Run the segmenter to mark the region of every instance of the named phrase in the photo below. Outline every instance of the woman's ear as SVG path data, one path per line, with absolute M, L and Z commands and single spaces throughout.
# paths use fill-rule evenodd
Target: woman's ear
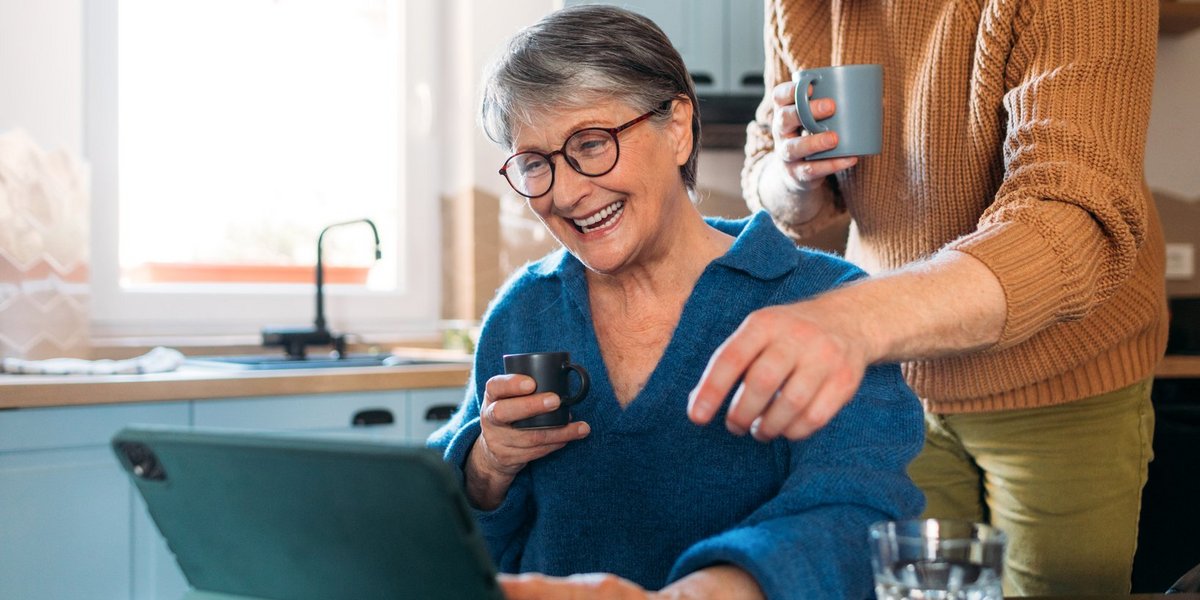
M 668 127 L 674 145 L 676 162 L 678 166 L 683 166 L 689 160 L 695 140 L 693 139 L 692 122 L 694 107 L 688 98 L 681 96 L 672 100 L 671 117 Z

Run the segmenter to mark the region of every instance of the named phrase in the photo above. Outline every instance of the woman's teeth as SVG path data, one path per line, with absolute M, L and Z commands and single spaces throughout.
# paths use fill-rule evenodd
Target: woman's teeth
M 615 221 L 615 217 L 622 213 L 624 201 L 618 201 L 604 208 L 585 219 L 571 219 L 577 228 L 586 233 L 602 229 Z

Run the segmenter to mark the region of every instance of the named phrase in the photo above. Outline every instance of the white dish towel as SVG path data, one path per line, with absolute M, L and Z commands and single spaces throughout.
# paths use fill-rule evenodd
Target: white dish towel
M 88 360 L 72 358 L 57 358 L 41 360 L 29 360 L 14 358 L 0 358 L 0 373 L 21 374 L 66 375 L 101 375 L 154 373 L 172 371 L 178 368 L 184 361 L 184 355 L 177 350 L 164 347 L 156 347 L 148 353 L 135 358 L 122 360 Z

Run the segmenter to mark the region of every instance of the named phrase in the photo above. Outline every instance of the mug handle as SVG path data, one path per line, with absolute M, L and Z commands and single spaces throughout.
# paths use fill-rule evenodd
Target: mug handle
M 590 385 L 589 377 L 587 371 L 580 365 L 572 363 L 567 363 L 563 366 L 575 371 L 580 376 L 581 382 L 581 386 L 578 392 L 570 397 L 561 399 L 562 405 L 574 405 L 581 401 L 588 393 Z
M 828 127 L 818 124 L 812 113 L 810 104 L 811 98 L 808 91 L 810 85 L 821 80 L 821 74 L 810 72 L 801 72 L 800 76 L 797 81 L 797 85 L 795 94 L 796 100 L 796 108 L 804 129 L 810 133 L 820 133 L 828 131 Z

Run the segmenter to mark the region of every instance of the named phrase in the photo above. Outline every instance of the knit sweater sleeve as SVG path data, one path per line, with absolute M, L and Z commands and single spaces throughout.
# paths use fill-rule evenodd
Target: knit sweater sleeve
M 511 328 L 512 306 L 521 304 L 514 297 L 520 294 L 522 277 L 519 272 L 502 289 L 485 316 L 476 352 L 471 376 L 463 400 L 449 422 L 431 435 L 426 445 L 442 452 L 444 459 L 458 475 L 460 484 L 465 485 L 465 465 L 476 441 L 482 433 L 480 419 L 482 403 L 487 380 L 503 371 L 501 357 L 504 351 L 506 334 Z M 472 512 L 491 555 L 501 572 L 517 572 L 522 555 L 528 523 L 532 517 L 531 484 L 527 473 L 523 471 L 516 476 L 500 506 L 492 510 L 483 510 L 472 507 Z
M 985 49 L 1008 48 L 1008 59 L 1003 72 L 1007 129 L 1003 150 L 1005 170 L 1003 182 L 974 231 L 946 247 L 966 253 L 985 263 L 998 278 L 1007 297 L 1007 319 L 998 347 L 1014 345 L 1055 322 L 1079 319 L 1108 297 L 1131 275 L 1147 229 L 1147 202 L 1142 166 L 1155 67 L 1157 3 L 1102 0 L 1063 2 L 1049 0 L 998 2 L 1008 14 L 984 14 L 979 43 Z
M 530 485 L 527 475 L 520 473 L 514 480 L 500 506 L 492 510 L 471 509 L 488 549 L 499 570 L 505 572 L 516 572 L 523 546 L 523 532 L 530 515 L 529 491 Z M 483 389 L 473 374 L 462 403 L 450 421 L 431 436 L 426 445 L 443 453 L 443 457 L 457 475 L 460 485 L 465 486 L 465 464 L 474 444 L 481 434 L 480 409 Z
M 923 510 L 924 497 L 907 476 L 906 467 L 923 445 L 922 408 L 904 382 L 896 365 L 871 366 L 856 396 L 829 424 L 807 440 L 790 443 L 790 473 L 777 495 L 732 529 L 694 544 L 676 561 L 669 579 L 676 580 L 691 572 L 716 564 L 735 564 L 753 575 L 768 598 L 800 598 L 859 599 L 870 596 L 872 578 L 867 541 L 868 525 L 879 520 L 913 518 Z
M 751 211 L 764 210 L 764 204 L 760 189 L 760 183 L 765 175 L 770 176 L 768 164 L 779 161 L 773 156 L 775 147 L 771 126 L 775 113 L 773 89 L 780 84 L 789 81 L 792 71 L 811 66 L 824 66 L 830 49 L 829 10 L 823 2 L 812 0 L 789 0 L 784 2 L 767 1 L 764 23 L 764 78 L 766 92 L 756 112 L 755 119 L 748 124 L 745 148 L 745 160 L 741 174 L 741 184 L 745 201 Z M 803 222 L 792 221 L 786 214 L 771 214 L 779 229 L 794 240 L 806 239 L 833 223 L 842 221 L 845 207 L 840 201 L 833 201 L 824 203 L 813 217 Z M 803 61 L 796 58 L 800 54 L 804 55 Z

